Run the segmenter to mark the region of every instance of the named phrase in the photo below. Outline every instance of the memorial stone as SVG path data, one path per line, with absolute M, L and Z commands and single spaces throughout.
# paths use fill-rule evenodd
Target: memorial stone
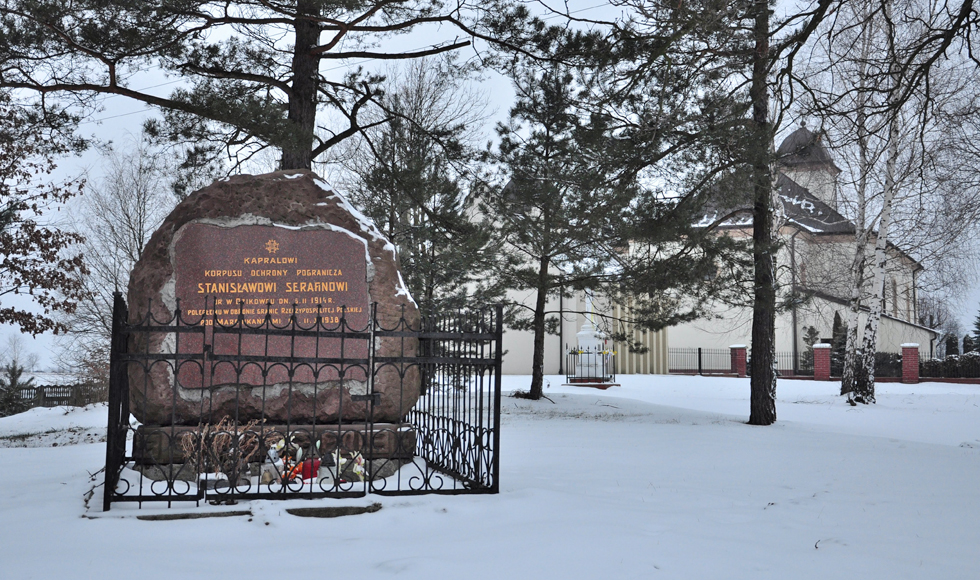
M 240 328 L 290 328 L 293 315 L 298 329 L 341 328 L 370 332 L 372 304 L 377 304 L 378 323 L 389 329 L 403 317 L 413 327 L 418 325 L 419 313 L 399 273 L 394 247 L 371 222 L 312 172 L 291 170 L 263 175 L 229 177 L 194 193 L 178 205 L 153 235 L 131 275 L 129 290 L 130 322 L 135 324 L 148 313 L 159 323 L 171 320 L 178 308 L 183 322 L 205 327 L 203 333 L 157 333 L 133 336 L 128 347 L 144 352 L 201 355 L 205 343 L 213 348 L 203 361 L 189 360 L 176 369 L 167 364 L 152 365 L 147 373 L 137 365 L 130 365 L 131 412 L 147 425 L 190 425 L 231 416 L 240 422 L 263 418 L 267 423 L 350 422 L 366 420 L 367 402 L 350 398 L 368 391 L 366 366 L 303 365 L 290 369 L 283 365 L 241 365 L 221 360 L 221 355 L 250 354 L 266 360 L 285 356 L 355 359 L 368 358 L 368 340 L 239 333 Z M 373 388 L 379 395 L 371 420 L 399 422 L 417 401 L 421 383 L 415 366 L 402 373 L 392 366 L 376 373 Z M 418 346 L 414 338 L 377 338 L 375 356 L 415 356 Z

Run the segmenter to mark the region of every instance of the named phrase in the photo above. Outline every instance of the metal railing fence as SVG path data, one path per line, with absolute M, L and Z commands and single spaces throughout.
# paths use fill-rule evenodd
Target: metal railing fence
M 670 373 L 687 374 L 734 374 L 731 349 L 692 348 L 668 348 L 668 367 Z M 814 362 L 812 350 L 804 350 L 795 354 L 791 351 L 776 351 L 775 356 L 777 374 L 784 377 L 801 376 L 812 376 L 814 372 Z M 938 373 L 947 372 L 959 373 L 963 376 L 980 376 L 980 354 L 962 362 L 954 361 L 937 363 L 929 361 L 922 363 L 930 368 L 927 372 L 935 373 L 921 376 L 945 376 Z M 876 376 L 886 378 L 898 378 L 902 377 L 901 362 L 901 355 L 897 353 L 876 353 Z M 843 364 L 842 355 L 831 352 L 831 377 L 838 377 L 842 375 Z M 747 353 L 747 372 L 751 374 L 751 353 Z
M 951 355 L 941 359 L 929 359 L 920 361 L 920 378 L 956 378 L 973 379 L 980 378 L 980 353 L 972 352 L 961 355 Z
M 692 374 L 732 374 L 731 349 L 692 348 L 668 348 L 668 369 L 669 373 Z
M 469 312 L 440 313 L 413 320 L 372 307 L 367 327 L 351 328 L 343 314 L 335 324 L 326 324 L 318 314 L 314 325 L 302 326 L 293 315 L 285 325 L 277 326 L 268 318 L 259 326 L 249 326 L 240 312 L 233 324 L 225 325 L 215 315 L 185 318 L 179 304 L 169 320 L 155 320 L 148 306 L 145 315 L 132 323 L 124 300 L 117 293 L 113 312 L 104 510 L 117 502 L 191 502 L 234 503 L 239 500 L 361 496 L 366 494 L 495 493 L 499 490 L 500 389 L 502 307 Z M 131 424 L 131 417 L 152 417 L 154 406 L 168 403 L 158 395 L 161 383 L 170 400 L 170 424 Z M 164 341 L 167 349 L 150 349 L 151 336 Z
M 614 382 L 616 374 L 615 354 L 607 349 L 590 349 L 572 348 L 567 350 L 566 359 L 566 379 L 568 383 Z

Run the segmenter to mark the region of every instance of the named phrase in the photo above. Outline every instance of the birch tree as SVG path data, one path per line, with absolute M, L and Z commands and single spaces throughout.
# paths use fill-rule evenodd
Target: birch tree
M 857 354 L 862 357 L 854 362 L 860 366 L 856 372 L 853 392 L 855 401 L 865 403 L 875 403 L 875 357 L 877 350 L 878 331 L 882 312 L 882 301 L 885 289 L 885 269 L 888 257 L 886 252 L 891 221 L 892 205 L 895 197 L 897 164 L 899 155 L 899 125 L 901 121 L 901 110 L 898 104 L 901 92 L 903 77 L 895 46 L 895 32 L 888 5 L 883 6 L 883 15 L 886 23 L 887 53 L 892 83 L 888 97 L 888 109 L 891 113 L 888 123 L 887 146 L 882 204 L 876 235 L 876 242 L 874 252 L 872 292 L 861 350 Z
M 851 4 L 825 36 L 816 62 L 823 58 L 826 76 L 812 75 L 807 80 L 811 100 L 803 109 L 819 118 L 852 176 L 844 186 L 844 209 L 855 224 L 855 242 L 850 274 L 847 345 L 841 392 L 856 402 L 873 402 L 878 329 L 886 296 L 885 282 L 890 248 L 896 248 L 928 264 L 935 264 L 939 272 L 949 271 L 949 250 L 963 239 L 963 229 L 941 225 L 950 214 L 970 223 L 980 207 L 977 190 L 949 162 L 948 148 L 956 142 L 959 123 L 953 120 L 972 109 L 963 97 L 976 91 L 970 88 L 972 74 L 954 66 L 955 56 L 927 51 L 932 33 L 951 25 L 941 6 L 912 2 L 897 3 L 873 2 Z M 863 333 L 858 326 L 860 310 L 869 311 Z

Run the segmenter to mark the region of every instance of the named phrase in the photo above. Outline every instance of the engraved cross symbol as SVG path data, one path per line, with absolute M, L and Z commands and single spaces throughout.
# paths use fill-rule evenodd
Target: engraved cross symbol
M 276 253 L 279 248 L 279 244 L 274 240 L 270 239 L 265 245 L 265 249 L 270 253 Z

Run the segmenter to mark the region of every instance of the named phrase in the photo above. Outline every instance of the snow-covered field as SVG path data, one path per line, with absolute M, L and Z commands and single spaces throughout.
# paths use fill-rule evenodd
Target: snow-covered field
M 748 380 L 647 375 L 619 377 L 623 386 L 605 391 L 559 386 L 562 377 L 549 377 L 548 400 L 534 402 L 506 397 L 503 410 L 500 495 L 375 497 L 343 501 L 247 502 L 231 507 L 172 508 L 171 512 L 251 510 L 251 516 L 174 521 L 142 521 L 134 516 L 168 512 L 167 508 L 120 505 L 103 514 L 99 493 L 88 507 L 84 498 L 102 476 L 90 477 L 103 466 L 105 408 L 35 410 L 0 421 L 0 577 L 4 580 L 98 578 L 383 578 L 554 579 L 587 578 L 879 578 L 980 579 L 980 386 L 928 383 L 917 385 L 879 384 L 878 405 L 851 407 L 834 394 L 839 386 L 830 382 L 780 381 L 777 425 L 748 427 Z M 331 519 L 303 518 L 286 514 L 286 506 L 365 505 L 379 501 L 384 508 L 375 513 Z M 505 390 L 527 387 L 528 377 L 505 377 Z

